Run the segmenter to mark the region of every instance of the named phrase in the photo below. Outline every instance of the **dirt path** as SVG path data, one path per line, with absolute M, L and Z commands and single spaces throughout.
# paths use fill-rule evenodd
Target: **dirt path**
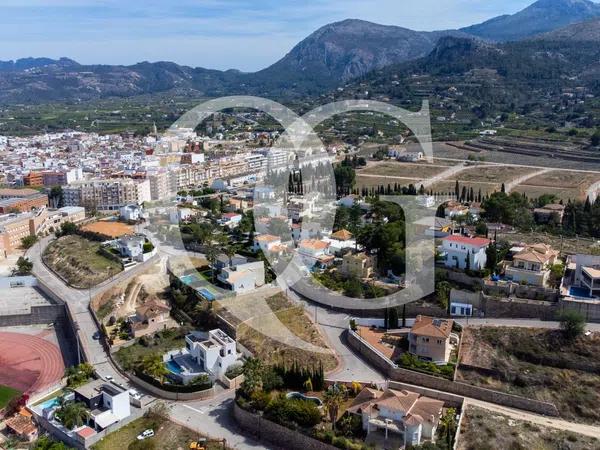
M 571 422 L 555 418 L 543 416 L 490 403 L 470 398 L 465 398 L 465 405 L 469 404 L 500 413 L 516 419 L 528 421 L 536 424 L 581 434 L 593 437 L 600 438 L 600 427 L 596 426 Z

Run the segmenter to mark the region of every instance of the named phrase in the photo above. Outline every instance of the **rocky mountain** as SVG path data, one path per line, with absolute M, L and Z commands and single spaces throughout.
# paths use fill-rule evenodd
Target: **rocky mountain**
M 496 18 L 484 23 L 456 31 L 419 32 L 395 26 L 386 26 L 360 20 L 350 19 L 323 26 L 298 44 L 280 60 L 266 69 L 253 73 L 243 73 L 234 70 L 222 71 L 184 66 L 168 62 L 144 62 L 129 66 L 115 65 L 82 65 L 70 59 L 26 58 L 15 61 L 0 61 L 0 103 L 36 103 L 52 101 L 75 101 L 114 97 L 122 97 L 169 92 L 198 96 L 216 96 L 236 94 L 247 94 L 274 97 L 315 96 L 383 68 L 425 58 L 419 65 L 429 61 L 432 67 L 436 61 L 447 61 L 440 68 L 460 67 L 474 61 L 467 51 L 507 52 L 505 48 L 494 48 L 476 40 L 510 41 L 548 31 L 537 40 L 561 40 L 590 39 L 598 34 L 598 21 L 592 21 L 552 32 L 558 28 L 600 15 L 600 5 L 587 0 L 540 0 L 518 13 Z M 550 53 L 568 60 L 571 56 L 552 49 Z M 577 47 L 569 50 L 579 54 Z M 518 52 L 523 55 L 527 52 L 523 49 Z
M 515 41 L 564 27 L 571 24 L 588 20 L 600 16 L 600 5 L 589 0 L 539 0 L 526 8 L 512 15 L 503 15 L 479 24 L 460 29 L 464 32 L 485 39 L 493 41 Z
M 349 19 L 343 21 L 325 25 L 300 42 L 283 58 L 271 66 L 255 74 L 259 80 L 308 84 L 319 87 L 328 87 L 361 76 L 375 69 L 422 57 L 431 51 L 439 38 L 443 36 L 466 36 L 466 34 L 456 31 L 419 32 L 400 27 L 382 25 L 355 19 Z

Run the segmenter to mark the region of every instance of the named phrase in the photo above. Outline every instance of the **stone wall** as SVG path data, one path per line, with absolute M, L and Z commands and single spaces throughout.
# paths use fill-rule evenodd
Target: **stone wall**
M 347 329 L 347 341 L 351 347 L 358 351 L 364 358 L 380 369 L 392 380 L 407 383 L 471 398 L 475 398 L 480 400 L 550 416 L 560 416 L 556 406 L 552 404 L 475 386 L 460 382 L 452 381 L 445 379 L 398 367 L 371 347 L 367 342 L 362 340 L 359 335 Z
M 338 448 L 313 438 L 302 433 L 288 428 L 270 421 L 258 415 L 245 410 L 239 407 L 236 402 L 233 402 L 233 416 L 240 427 L 246 431 L 251 433 L 259 440 L 265 440 L 273 444 L 289 450 L 334 450 Z
M 600 302 L 592 302 L 564 300 L 560 300 L 557 307 L 557 311 L 561 312 L 565 310 L 570 310 L 575 311 L 579 313 L 585 318 L 587 322 L 600 322 Z

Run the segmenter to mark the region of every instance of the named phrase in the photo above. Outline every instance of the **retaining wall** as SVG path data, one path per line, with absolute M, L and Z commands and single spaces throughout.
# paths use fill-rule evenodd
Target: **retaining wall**
M 233 415 L 236 421 L 241 428 L 257 437 L 258 440 L 265 440 L 286 449 L 293 450 L 336 450 L 336 447 L 313 438 L 302 433 L 288 428 L 270 421 L 258 415 L 245 410 L 238 406 L 234 400 L 233 405 Z
M 545 415 L 559 417 L 559 412 L 554 404 L 535 400 L 475 386 L 460 382 L 453 381 L 398 367 L 378 352 L 369 344 L 351 330 L 346 330 L 349 345 L 375 366 L 381 369 L 391 380 L 398 381 L 472 398 Z

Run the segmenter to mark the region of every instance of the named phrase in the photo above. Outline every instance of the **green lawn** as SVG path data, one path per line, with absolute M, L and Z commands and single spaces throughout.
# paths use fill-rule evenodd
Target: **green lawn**
M 0 385 L 0 410 L 4 408 L 13 398 L 21 395 L 21 392 L 8 386 Z

